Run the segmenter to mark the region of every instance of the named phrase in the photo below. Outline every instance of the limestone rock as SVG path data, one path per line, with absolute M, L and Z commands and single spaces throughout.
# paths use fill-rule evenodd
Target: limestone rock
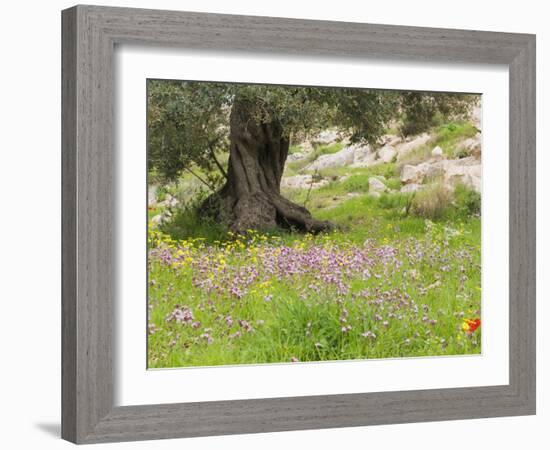
M 481 192 L 481 164 L 473 165 L 462 165 L 456 164 L 448 167 L 444 176 L 445 184 L 449 186 L 453 186 L 460 182 L 478 192 Z
M 307 170 L 319 170 L 332 167 L 339 167 L 351 164 L 354 162 L 354 157 L 355 149 L 352 147 L 347 147 L 334 154 L 321 155 L 314 162 L 307 166 Z
M 314 141 L 325 145 L 333 143 L 337 141 L 338 141 L 339 137 L 338 132 L 335 130 L 324 130 L 319 133 L 314 139 Z
M 401 182 L 405 184 L 415 183 L 419 183 L 423 180 L 424 176 L 423 172 L 417 166 L 409 165 L 404 165 L 401 174 Z
M 147 194 L 148 200 L 148 206 L 152 206 L 156 205 L 157 201 L 157 186 L 155 185 L 149 185 Z
M 407 184 L 401 187 L 400 192 L 403 193 L 410 193 L 415 192 L 423 188 L 423 186 L 419 184 L 413 183 L 409 184 Z
M 332 154 L 322 155 L 318 158 L 305 169 L 310 170 L 319 170 L 334 167 L 340 167 L 348 165 L 360 166 L 367 161 L 371 161 L 373 153 L 371 151 L 369 145 L 354 144 L 356 145 L 351 145 L 344 148 L 338 152 Z
M 369 193 L 372 194 L 376 193 L 380 194 L 384 192 L 386 192 L 387 189 L 385 185 L 380 178 L 374 177 L 370 177 L 368 181 L 369 183 Z
M 380 162 L 388 163 L 392 161 L 396 156 L 397 152 L 394 147 L 390 146 L 391 145 L 387 145 L 378 150 L 378 159 L 382 161 Z
M 309 174 L 305 175 L 298 175 L 287 177 L 282 177 L 280 187 L 283 189 L 308 189 L 310 188 L 315 189 L 323 186 L 329 183 L 326 179 L 321 179 L 314 182 L 313 176 Z
M 458 145 L 458 150 L 464 150 L 472 156 L 476 158 L 476 159 L 480 159 L 481 155 L 481 133 L 477 133 L 474 137 L 466 139 Z
M 349 146 L 354 149 L 354 159 L 353 164 L 356 164 L 361 163 L 367 160 L 372 156 L 376 157 L 375 153 L 372 152 L 370 146 L 368 145 L 354 144 L 356 145 Z
M 424 133 L 415 137 L 406 139 L 406 140 L 399 143 L 394 144 L 394 148 L 396 149 L 398 154 L 397 158 L 398 160 L 405 155 L 421 146 L 426 144 L 429 140 L 431 136 L 427 133 Z
M 297 161 L 303 159 L 306 155 L 302 152 L 298 152 L 288 155 L 287 160 L 287 162 L 292 162 Z
M 436 146 L 436 147 L 432 149 L 431 154 L 433 157 L 437 158 L 441 158 L 443 155 L 443 151 L 440 146 Z
M 162 206 L 169 208 L 172 208 L 177 206 L 179 202 L 176 198 L 169 194 L 166 194 L 165 198 L 161 203 L 160 201 L 159 205 Z

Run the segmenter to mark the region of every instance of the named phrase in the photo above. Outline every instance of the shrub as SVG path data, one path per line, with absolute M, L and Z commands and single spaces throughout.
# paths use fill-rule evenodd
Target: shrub
M 168 190 L 166 186 L 164 185 L 160 185 L 159 187 L 158 185 L 156 192 L 156 196 L 157 202 L 161 202 L 165 200 L 167 193 L 168 195 Z
M 411 204 L 411 211 L 415 214 L 425 218 L 434 220 L 442 218 L 449 205 L 450 205 L 453 199 L 452 194 L 442 183 L 438 182 L 427 186 L 423 189 L 417 192 L 412 199 Z
M 368 192 L 369 188 L 369 175 L 357 174 L 356 175 L 352 175 L 347 178 L 342 182 L 342 186 L 345 192 Z
M 454 203 L 459 213 L 466 216 L 471 215 L 479 215 L 481 212 L 481 194 L 465 185 L 461 183 L 456 185 L 454 195 Z
M 387 180 L 385 183 L 388 188 L 394 190 L 399 190 L 401 187 L 401 182 L 399 178 L 397 177 L 393 177 L 388 179 Z
M 227 230 L 223 225 L 207 217 L 201 217 L 195 208 L 190 207 L 187 207 L 176 210 L 171 220 L 160 226 L 159 230 L 168 235 L 175 240 L 179 240 L 191 238 L 203 238 L 207 243 L 211 243 L 217 240 L 223 240 L 226 236 Z
M 380 208 L 387 210 L 394 210 L 398 212 L 406 208 L 409 201 L 410 196 L 409 194 L 394 193 L 390 194 L 382 194 L 378 200 L 378 204 Z

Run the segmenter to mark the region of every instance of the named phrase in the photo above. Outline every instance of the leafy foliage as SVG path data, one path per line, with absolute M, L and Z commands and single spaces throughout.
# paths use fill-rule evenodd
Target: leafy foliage
M 414 135 L 422 132 L 437 124 L 439 120 L 452 118 L 457 119 L 464 118 L 470 111 L 475 102 L 477 102 L 478 97 L 474 95 L 457 94 L 449 93 L 441 94 L 417 92 L 410 91 L 401 93 L 401 123 L 399 130 L 403 136 Z
M 455 188 L 454 195 L 454 202 L 458 210 L 464 215 L 475 215 L 479 216 L 481 213 L 481 194 L 472 189 L 469 188 L 460 182 Z
M 227 126 L 228 114 L 232 99 L 227 85 L 219 83 L 206 83 L 152 80 L 148 81 L 148 154 L 149 168 L 157 170 L 162 175 L 170 179 L 177 177 L 181 170 L 195 165 L 202 169 L 204 176 L 214 185 L 216 181 L 214 168 L 219 152 L 227 147 Z
M 204 175 L 201 180 L 213 190 L 224 180 L 226 170 L 223 156 L 229 149 L 229 117 L 234 101 L 246 102 L 249 116 L 260 123 L 280 122 L 286 136 L 304 136 L 334 126 L 352 142 L 375 143 L 388 127 L 391 120 L 403 119 L 402 132 L 408 134 L 425 130 L 432 125 L 437 116 L 455 116 L 466 113 L 476 97 L 459 94 L 416 93 L 348 88 L 336 88 L 238 84 L 207 82 L 163 80 L 148 80 L 148 126 L 149 168 L 167 179 L 175 179 L 182 170 L 191 171 L 198 167 Z

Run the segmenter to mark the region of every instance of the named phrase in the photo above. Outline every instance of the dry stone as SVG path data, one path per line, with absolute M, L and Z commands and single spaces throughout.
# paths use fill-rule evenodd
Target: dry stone
M 305 169 L 310 170 L 319 170 L 334 167 L 340 167 L 349 165 L 360 166 L 366 162 L 371 161 L 373 153 L 371 151 L 368 145 L 355 144 L 344 148 L 338 152 L 332 154 L 322 155 L 320 156 Z
M 392 161 L 396 156 L 397 152 L 394 147 L 390 146 L 391 145 L 387 145 L 378 150 L 378 158 L 381 162 L 388 163 Z
M 423 180 L 424 176 L 423 171 L 416 166 L 410 165 L 405 165 L 402 170 L 401 175 L 401 182 L 405 184 L 415 183 L 419 183 Z
M 400 192 L 403 193 L 410 193 L 418 191 L 418 190 L 422 189 L 423 186 L 419 184 L 413 183 L 409 184 L 407 184 L 401 187 Z
M 432 149 L 431 154 L 433 157 L 437 158 L 441 158 L 443 155 L 443 151 L 440 146 L 436 146 L 436 147 Z
M 459 144 L 458 147 L 459 150 L 464 150 L 472 156 L 476 158 L 476 159 L 480 159 L 481 155 L 481 133 L 477 133 L 474 137 L 466 139 Z
M 315 189 L 323 186 L 329 183 L 326 179 L 321 179 L 317 181 L 313 181 L 313 176 L 309 174 L 303 175 L 298 175 L 287 177 L 283 177 L 281 180 L 281 189 L 300 189 L 311 188 Z
M 314 138 L 314 142 L 315 141 L 322 144 L 328 144 L 335 143 L 339 138 L 338 132 L 334 130 L 325 130 L 321 132 Z
M 425 144 L 430 140 L 430 136 L 427 132 L 422 134 L 414 137 L 414 138 L 406 140 L 394 145 L 395 149 L 397 150 L 398 156 L 398 160 L 410 152 Z
M 381 179 L 376 177 L 370 177 L 368 181 L 369 183 L 369 194 L 380 194 L 387 191 L 387 189 L 385 185 Z

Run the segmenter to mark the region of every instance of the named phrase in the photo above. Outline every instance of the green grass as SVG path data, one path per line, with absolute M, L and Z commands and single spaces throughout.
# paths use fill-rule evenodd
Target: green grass
M 282 193 L 288 198 L 307 207 L 316 218 L 332 221 L 338 227 L 332 232 L 315 236 L 276 230 L 242 236 L 230 235 L 221 224 L 201 220 L 191 208 L 174 210 L 172 220 L 149 233 L 149 310 L 148 365 L 152 368 L 339 360 L 373 358 L 476 354 L 481 353 L 481 327 L 471 334 L 462 330 L 463 318 L 480 318 L 481 298 L 481 200 L 479 194 L 459 184 L 449 197 L 439 196 L 437 189 L 420 194 L 401 194 L 398 167 L 394 162 L 366 168 L 337 167 L 317 172 L 330 183 L 320 188 L 291 190 Z M 437 128 L 433 141 L 420 151 L 426 152 L 437 145 L 451 153 L 458 142 L 476 131 L 466 124 L 449 124 Z M 315 262 L 315 270 L 294 273 L 290 268 L 277 269 L 279 261 L 311 261 L 311 255 L 325 255 Z M 368 178 L 383 175 L 387 187 L 393 191 L 376 198 L 368 194 Z M 289 171 L 295 174 L 320 155 L 340 151 L 342 144 L 317 147 L 308 162 L 298 161 Z M 168 190 L 183 199 L 193 180 L 186 174 L 176 187 Z M 373 259 L 367 271 L 355 270 L 353 264 L 357 255 Z M 173 315 L 191 312 L 192 319 L 182 321 L 170 320 Z M 340 277 L 344 289 L 324 278 L 330 275 Z M 163 211 L 157 207 L 149 210 L 149 218 Z M 229 290 L 234 283 L 242 289 L 238 295 Z M 245 281 L 255 270 L 258 274 L 249 282 Z M 286 252 L 284 257 L 273 256 L 276 251 Z
M 365 195 L 349 199 L 328 210 L 311 208 L 317 218 L 333 220 L 339 227 L 337 231 L 316 237 L 280 232 L 242 241 L 241 247 L 217 225 L 201 223 L 191 215 L 178 217 L 173 225 L 163 229 L 179 239 L 193 239 L 193 258 L 205 258 L 212 263 L 222 254 L 228 267 L 241 268 L 251 265 L 262 271 L 261 259 L 253 260 L 268 245 L 285 246 L 296 249 L 316 247 L 328 249 L 362 247 L 367 240 L 376 248 L 390 246 L 396 249 L 400 267 L 375 266 L 368 281 L 353 275 L 346 281 L 350 286 L 348 294 L 340 295 L 330 288 L 303 296 L 312 277 L 296 278 L 290 282 L 272 277 L 269 284 L 254 283 L 240 300 L 229 295 L 208 294 L 193 285 L 193 278 L 197 276 L 196 266 L 173 267 L 151 258 L 149 273 L 151 284 L 149 290 L 150 318 L 154 333 L 149 336 L 149 367 L 209 366 L 214 365 L 330 360 L 480 353 L 480 329 L 470 336 L 461 330 L 462 317 L 478 317 L 480 306 L 480 219 L 454 207 L 455 212 L 435 222 L 428 222 L 422 217 L 402 214 L 409 197 L 398 193 L 375 198 Z M 188 307 L 201 326 L 197 328 L 165 320 L 178 305 Z M 416 307 L 398 308 L 393 300 L 387 300 L 381 307 L 372 302 L 377 298 L 378 292 L 385 298 L 411 298 Z M 346 324 L 353 328 L 342 333 L 341 316 L 347 310 Z M 245 320 L 254 328 L 250 333 L 238 324 L 238 320 Z M 389 322 L 387 326 L 375 319 L 377 313 Z M 377 335 L 375 339 L 362 336 L 367 330 Z M 224 320 L 229 315 L 234 323 L 230 328 Z M 267 294 L 274 297 L 269 303 L 264 299 Z M 366 296 L 362 294 L 367 289 L 372 293 Z M 214 340 L 208 343 L 205 333 Z
M 450 158 L 459 158 L 469 156 L 458 148 L 458 144 L 465 139 L 473 137 L 477 134 L 478 130 L 470 123 L 466 122 L 452 122 L 448 124 L 439 126 L 436 130 L 435 136 L 431 143 L 435 146 L 439 146 L 442 148 L 445 155 Z
M 477 134 L 478 130 L 469 122 L 452 122 L 437 127 L 431 131 L 432 136 L 428 142 L 409 152 L 400 159 L 399 165 L 410 164 L 415 165 L 424 161 L 429 158 L 434 147 L 439 146 L 447 157 L 453 159 L 468 156 L 458 148 L 458 144 L 465 139 L 473 137 Z

